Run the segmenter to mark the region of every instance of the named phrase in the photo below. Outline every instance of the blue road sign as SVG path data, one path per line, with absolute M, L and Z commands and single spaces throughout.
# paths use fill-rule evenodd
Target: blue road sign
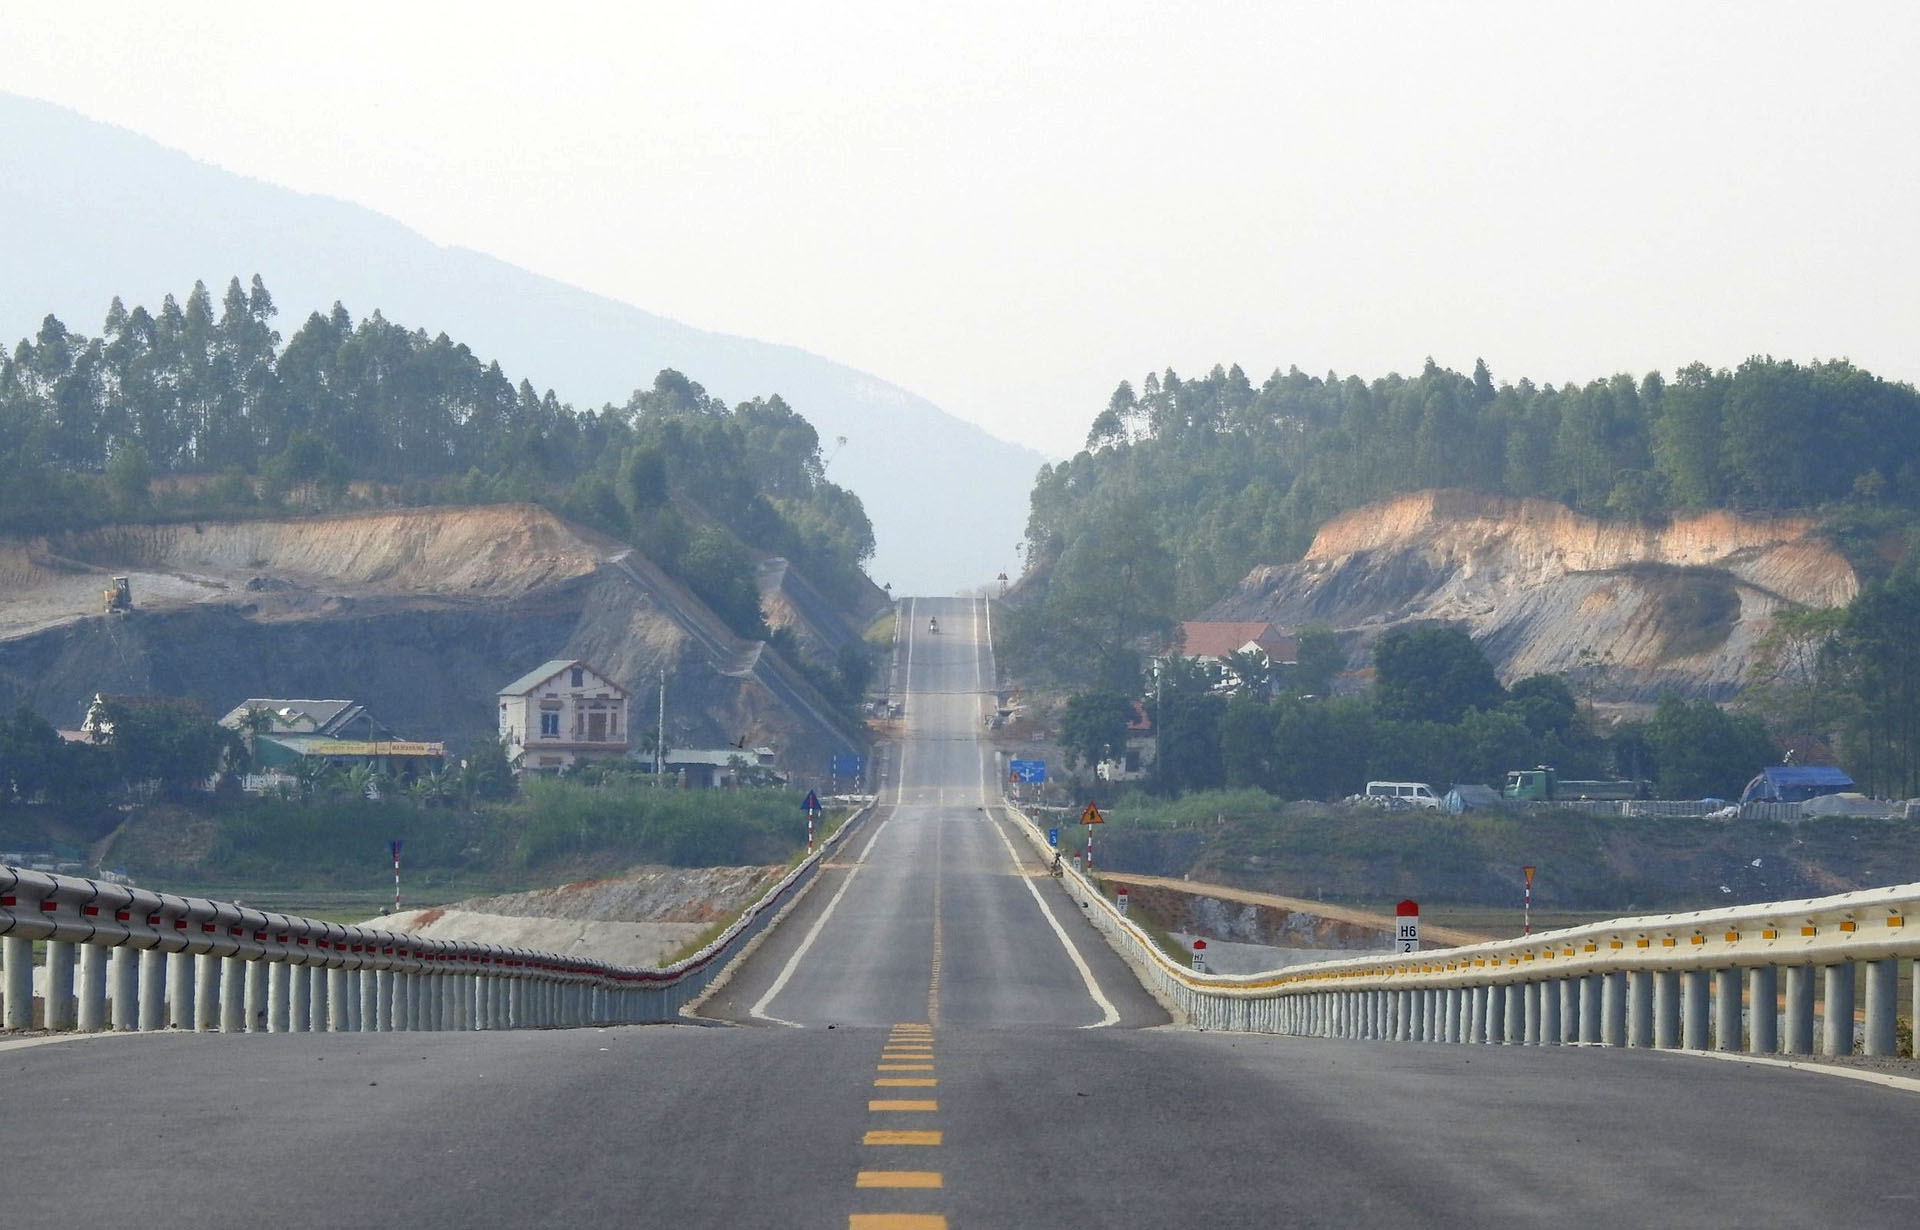
M 1010 761 L 1010 771 L 1014 778 L 1020 782 L 1030 784 L 1047 782 L 1046 764 L 1045 760 L 1029 760 L 1015 759 Z
M 1047 833 L 1048 846 L 1057 848 L 1059 844 L 1059 829 L 1056 827 L 1051 827 Z
M 819 813 L 822 808 L 816 792 L 810 790 L 803 803 L 803 810 L 809 813 Z
M 836 779 L 857 779 L 862 776 L 864 765 L 863 756 L 856 754 L 838 754 L 831 757 L 830 776 Z

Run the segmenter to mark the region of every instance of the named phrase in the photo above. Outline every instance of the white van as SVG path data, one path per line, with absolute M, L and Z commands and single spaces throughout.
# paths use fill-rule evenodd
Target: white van
M 1436 809 L 1441 808 L 1441 799 L 1427 782 L 1370 781 L 1366 785 L 1365 796 L 1370 801 L 1389 806 L 1414 807 Z

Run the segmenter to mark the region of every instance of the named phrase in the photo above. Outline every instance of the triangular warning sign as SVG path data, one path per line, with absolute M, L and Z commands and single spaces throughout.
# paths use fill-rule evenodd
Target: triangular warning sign
M 1082 815 L 1080 822 L 1084 825 L 1091 825 L 1104 823 L 1104 818 L 1095 803 L 1089 802 Z

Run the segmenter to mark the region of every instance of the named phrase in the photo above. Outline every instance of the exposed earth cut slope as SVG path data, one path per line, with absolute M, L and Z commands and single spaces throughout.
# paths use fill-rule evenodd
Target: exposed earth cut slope
M 424 738 L 492 738 L 497 689 L 543 661 L 558 657 L 587 658 L 633 693 L 637 710 L 648 710 L 662 671 L 667 675 L 669 745 L 716 746 L 744 739 L 778 748 L 782 764 L 808 767 L 864 743 L 864 731 L 844 720 L 780 655 L 735 636 L 696 597 L 632 550 L 530 505 L 380 511 L 315 518 L 110 527 L 30 539 L 0 539 L 0 705 L 25 701 L 58 726 L 75 726 L 94 692 L 201 696 L 216 714 L 250 696 L 342 696 L 360 700 L 406 736 Z M 114 574 L 130 576 L 136 609 L 126 615 L 100 615 L 102 587 Z M 833 612 L 835 627 L 816 636 L 829 641 L 867 612 Z
M 1203 617 L 1212 620 L 1269 620 L 1285 628 L 1321 622 L 1359 635 L 1358 653 L 1380 633 L 1397 625 L 1438 620 L 1464 622 L 1506 681 L 1536 673 L 1569 672 L 1586 679 L 1598 701 L 1649 702 L 1666 690 L 1724 700 L 1737 689 L 1770 616 L 1785 603 L 1822 607 L 1846 603 L 1859 590 L 1855 570 L 1802 519 L 1759 519 L 1713 510 L 1658 523 L 1602 522 L 1550 502 L 1428 490 L 1357 509 L 1323 525 L 1303 560 L 1295 564 L 1257 568 Z

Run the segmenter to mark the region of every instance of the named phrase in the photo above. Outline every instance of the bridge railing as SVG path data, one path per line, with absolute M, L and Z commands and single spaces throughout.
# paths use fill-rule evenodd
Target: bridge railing
M 1920 883 L 1809 899 L 1614 920 L 1526 937 L 1437 950 L 1344 958 L 1260 974 L 1228 975 L 1197 972 L 1167 954 L 1072 865 L 1063 872 L 1092 922 L 1164 998 L 1202 1028 L 1328 1037 L 1543 1045 L 1586 1044 L 1788 1054 L 1851 1054 L 1857 1041 L 1868 1056 L 1899 1053 L 1899 963 L 1920 956 Z M 1031 842 L 1047 849 L 1038 827 L 1009 807 Z M 1915 976 L 1911 1020 L 1920 1021 L 1920 978 Z M 1864 1018 L 1856 1009 L 1856 988 L 1864 972 Z
M 9 1031 L 195 1030 L 229 1032 L 371 1031 L 542 1028 L 674 1020 L 815 875 L 822 860 L 867 812 L 863 807 L 701 951 L 658 970 L 520 948 L 434 939 L 367 926 L 352 926 L 94 880 L 0 866 L 0 1026 Z M 35 1022 L 35 941 L 44 941 L 43 1011 Z

